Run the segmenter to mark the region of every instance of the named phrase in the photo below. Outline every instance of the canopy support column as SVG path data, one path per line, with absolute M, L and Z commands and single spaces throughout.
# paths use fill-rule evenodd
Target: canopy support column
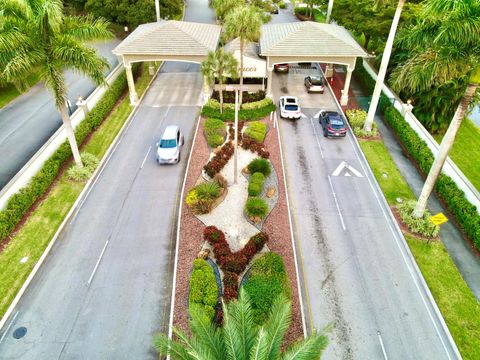
M 266 96 L 270 98 L 273 98 L 272 90 L 273 68 L 271 67 L 267 67 L 267 87 Z
M 348 96 L 351 79 L 352 73 L 353 73 L 353 69 L 347 68 L 347 73 L 344 88 L 342 91 L 342 95 L 340 100 L 340 104 L 345 107 L 348 103 L 349 96 Z

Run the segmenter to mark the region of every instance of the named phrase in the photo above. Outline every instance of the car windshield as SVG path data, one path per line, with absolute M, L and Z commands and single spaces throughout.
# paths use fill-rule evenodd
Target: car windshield
M 311 83 L 314 85 L 321 85 L 323 84 L 322 79 L 321 77 L 311 77 Z
M 344 128 L 344 124 L 342 120 L 338 119 L 332 119 L 331 121 L 331 125 L 333 129 L 338 130 L 340 130 Z
M 176 147 L 176 140 L 174 139 L 161 139 L 159 147 L 162 148 L 172 148 Z
M 285 110 L 290 111 L 297 111 L 298 109 L 298 105 L 286 104 L 285 106 Z

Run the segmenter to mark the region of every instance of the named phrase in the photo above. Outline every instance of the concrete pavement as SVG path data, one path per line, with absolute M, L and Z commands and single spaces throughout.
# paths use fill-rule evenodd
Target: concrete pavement
M 44 87 L 43 83 L 39 83 L 4 107 L 0 109 L 0 156 L 0 189 L 4 187 L 15 175 L 55 132 L 63 124 L 60 115 L 54 104 L 52 94 Z M 76 109 L 76 102 L 79 95 L 85 98 L 97 87 L 93 82 L 70 70 L 66 70 L 65 75 L 68 92 L 68 98 L 71 103 L 72 112 Z M 106 75 L 118 64 L 118 58 L 110 51 L 121 41 L 113 40 L 106 42 L 99 42 L 94 45 L 102 56 L 106 58 L 111 66 Z

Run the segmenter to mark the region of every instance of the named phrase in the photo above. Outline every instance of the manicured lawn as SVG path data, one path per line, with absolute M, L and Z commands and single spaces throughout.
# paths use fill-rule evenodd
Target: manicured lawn
M 465 118 L 458 132 L 453 146 L 449 155 L 451 158 L 475 187 L 479 192 L 480 190 L 480 128 L 471 121 Z M 443 135 L 434 136 L 438 143 L 440 143 Z
M 409 199 L 415 199 L 415 196 L 400 173 L 384 145 L 382 141 L 372 141 L 360 140 L 360 144 L 364 153 L 383 192 L 389 204 L 392 205 L 398 204 L 396 200 L 399 197 L 404 200 Z M 383 173 L 388 176 L 384 178 Z
M 45 199 L 30 216 L 24 225 L 0 255 L 0 292 L 2 296 L 0 300 L 0 318 L 4 314 L 11 302 L 38 260 L 66 215 L 84 187 L 85 183 L 75 183 L 68 180 L 64 173 Z M 113 140 L 125 122 L 132 109 L 129 103 L 129 99 L 126 95 L 121 102 L 97 130 L 82 150 L 96 155 L 100 160 L 103 156 Z M 136 83 L 137 93 L 142 94 L 145 90 L 151 78 L 148 72 L 148 67 L 144 66 L 140 77 Z M 22 265 L 19 260 L 28 256 L 28 261 Z
M 432 242 L 428 244 L 424 241 L 410 235 L 404 234 L 410 248 L 457 345 L 464 359 L 480 359 L 480 305 L 463 279 L 460 273 L 451 259 L 442 242 Z M 381 141 L 372 141 L 360 140 L 360 145 L 385 196 L 390 205 L 394 205 L 398 196 L 404 199 L 409 198 L 414 199 L 413 193 L 399 172 L 387 150 Z M 387 178 L 382 177 L 384 172 L 388 174 Z
M 0 108 L 2 108 L 17 97 L 22 94 L 22 93 L 17 90 L 13 85 L 10 84 L 5 87 L 0 87 Z M 30 87 L 34 85 L 39 81 L 39 77 L 37 73 L 32 73 L 27 79 L 27 81 Z

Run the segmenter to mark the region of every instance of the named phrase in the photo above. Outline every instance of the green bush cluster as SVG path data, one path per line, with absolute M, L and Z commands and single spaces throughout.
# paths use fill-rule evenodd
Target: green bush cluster
M 266 136 L 267 126 L 265 123 L 258 121 L 253 121 L 248 124 L 248 126 L 243 134 L 251 138 L 259 143 L 263 143 L 265 136 Z
M 92 175 L 99 163 L 98 159 L 95 155 L 88 153 L 81 154 L 81 158 L 83 166 L 81 167 L 76 166 L 75 164 L 71 166 L 67 173 L 68 178 L 73 181 L 80 182 L 86 181 Z
M 477 249 L 480 249 L 480 217 L 475 206 L 470 203 L 466 198 L 464 193 L 448 175 L 441 174 L 438 179 L 435 188 L 436 192 L 439 194 L 466 234 L 472 241 Z M 434 157 L 427 145 L 411 127 L 396 109 L 389 103 L 388 100 L 381 100 L 381 106 L 384 110 L 384 118 L 394 130 L 403 145 L 424 173 L 428 173 L 433 163 Z
M 286 7 L 287 7 L 285 2 L 284 1 L 280 1 L 278 4 L 279 8 L 282 9 L 286 9 Z
M 262 199 L 257 197 L 249 197 L 246 202 L 245 209 L 246 212 L 249 217 L 260 217 L 262 220 L 267 215 L 268 211 L 268 205 L 265 200 Z
M 57 176 L 61 167 L 72 155 L 68 141 L 65 141 L 52 155 L 43 165 L 39 171 L 25 187 L 21 189 L 9 199 L 4 209 L 0 211 L 0 239 L 7 237 L 31 207 L 47 190 Z M 109 113 L 110 113 L 117 101 L 124 92 L 127 85 L 126 77 L 123 72 L 114 82 L 92 110 L 88 114 L 86 118 L 75 128 L 75 135 L 78 143 L 81 144 L 91 132 L 98 128 Z M 135 71 L 139 67 L 134 64 Z
M 221 194 L 222 188 L 217 181 L 208 181 L 200 184 L 192 188 L 187 194 L 186 199 L 186 203 L 195 214 L 205 214 L 210 212 L 212 208 L 214 202 Z
M 347 118 L 354 132 L 355 136 L 360 137 L 378 136 L 377 124 L 373 121 L 372 127 L 372 131 L 368 134 L 363 128 L 363 127 L 367 117 L 366 111 L 359 109 L 348 109 L 346 113 Z
M 397 206 L 400 216 L 405 225 L 413 232 L 421 235 L 427 237 L 435 237 L 439 234 L 440 228 L 438 225 L 436 225 L 430 220 L 431 214 L 428 210 L 425 211 L 423 217 L 419 218 L 413 217 L 413 212 L 416 205 L 416 201 L 409 200 Z
M 271 173 L 271 166 L 269 161 L 265 159 L 261 158 L 256 158 L 249 163 L 247 167 L 250 173 L 253 174 L 258 172 L 262 173 L 265 177 L 269 176 Z
M 259 196 L 262 192 L 264 187 L 265 177 L 262 173 L 258 172 L 257 172 L 251 175 L 248 187 L 248 195 L 251 196 Z
M 218 288 L 215 276 L 213 270 L 206 260 L 202 259 L 194 259 L 193 270 L 190 279 L 189 308 L 191 313 L 194 307 L 202 310 L 211 321 L 215 315 L 215 309 L 218 299 Z
M 209 118 L 205 120 L 204 128 L 204 132 L 207 142 L 210 147 L 216 147 L 221 145 L 224 141 L 226 133 L 226 125 L 222 120 L 214 118 Z
M 242 104 L 241 108 L 239 111 L 238 116 L 240 120 L 257 120 L 263 118 L 268 115 L 277 108 L 271 99 L 267 98 L 256 102 Z M 234 104 L 224 104 L 224 109 L 223 113 L 220 113 L 220 105 L 218 101 L 211 98 L 202 109 L 202 116 L 210 118 L 215 118 L 227 121 L 234 120 Z
M 269 252 L 260 257 L 254 261 L 249 274 L 248 279 L 244 286 L 251 300 L 255 321 L 258 325 L 262 325 L 267 318 L 271 307 L 274 300 L 282 293 L 288 298 L 291 299 L 291 291 L 283 260 L 277 253 Z

